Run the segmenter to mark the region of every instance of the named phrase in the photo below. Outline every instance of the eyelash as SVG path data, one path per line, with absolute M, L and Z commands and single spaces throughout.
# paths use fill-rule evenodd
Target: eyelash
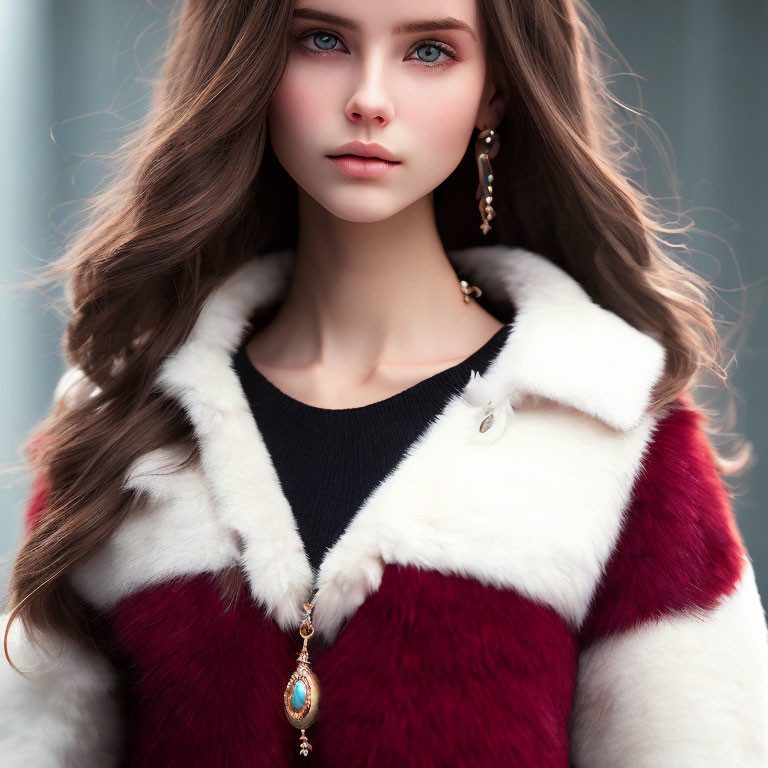
M 312 55 L 324 56 L 329 54 L 333 54 L 339 52 L 337 48 L 325 50 L 314 48 L 304 45 L 302 41 L 308 38 L 311 38 L 318 34 L 325 34 L 335 38 L 340 42 L 342 42 L 340 37 L 336 34 L 324 29 L 316 29 L 297 35 L 291 35 L 294 44 L 300 44 L 303 50 Z M 422 40 L 412 49 L 412 53 L 422 47 L 429 46 L 436 48 L 454 61 L 459 59 L 451 47 L 444 43 L 436 40 Z M 426 68 L 431 69 L 439 69 L 449 65 L 451 61 L 445 61 L 434 63 L 427 62 L 417 59 L 416 60 Z

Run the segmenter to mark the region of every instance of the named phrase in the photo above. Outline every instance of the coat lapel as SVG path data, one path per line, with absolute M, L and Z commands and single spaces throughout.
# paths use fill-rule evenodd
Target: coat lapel
M 556 578 L 548 585 L 523 568 L 557 541 L 535 526 L 534 512 L 548 506 L 562 513 L 549 470 L 568 474 L 572 481 L 564 491 L 578 502 L 578 478 L 567 464 L 579 455 L 579 437 L 601 448 L 615 482 L 594 525 L 607 525 L 628 492 L 638 455 L 648 431 L 632 432 L 643 419 L 653 385 L 662 371 L 663 346 L 596 304 L 569 275 L 540 255 L 518 248 L 491 246 L 448 253 L 458 273 L 481 287 L 510 318 L 515 308 L 514 326 L 503 348 L 483 376 L 474 375 L 463 392 L 454 396 L 388 477 L 375 488 L 321 564 L 316 584 L 293 515 L 230 359 L 251 328 L 249 318 L 256 309 L 281 299 L 289 283 L 294 255 L 290 250 L 261 255 L 244 264 L 208 299 L 189 338 L 163 363 L 157 380 L 167 394 L 178 399 L 187 411 L 200 447 L 201 463 L 217 518 L 227 529 L 238 532 L 244 545 L 240 556 L 253 596 L 284 630 L 297 627 L 304 602 L 316 585 L 315 626 L 329 641 L 380 582 L 385 565 L 399 563 L 469 575 L 500 586 L 515 586 L 554 604 L 575 623 L 580 620 L 592 585 L 590 578 L 578 577 L 569 593 Z M 585 539 L 581 557 L 570 551 L 571 561 L 554 567 L 575 569 L 586 557 L 595 576 L 615 531 L 615 525 L 596 551 Z M 505 525 L 526 518 L 527 529 L 517 536 L 520 558 L 513 563 Z M 480 433 L 478 426 L 492 412 L 492 428 Z M 535 402 L 538 419 L 531 421 L 530 403 Z M 505 503 L 517 492 L 520 505 Z M 567 531 L 581 541 L 571 522 Z M 580 430 L 569 429 L 567 423 L 580 424 Z M 509 483 L 519 473 L 517 489 Z M 599 420 L 583 420 L 584 413 Z

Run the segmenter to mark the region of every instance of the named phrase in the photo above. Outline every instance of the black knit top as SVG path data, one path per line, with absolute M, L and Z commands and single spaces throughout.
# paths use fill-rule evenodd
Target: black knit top
M 284 493 L 291 507 L 311 565 L 316 571 L 327 549 L 333 545 L 378 483 L 393 470 L 408 448 L 444 408 L 451 396 L 460 392 L 468 381 L 472 370 L 483 373 L 504 344 L 511 325 L 506 323 L 481 347 L 463 361 L 383 400 L 354 408 L 328 409 L 308 405 L 285 394 L 255 368 L 245 350 L 247 338 L 233 355 L 233 364 L 280 481 Z

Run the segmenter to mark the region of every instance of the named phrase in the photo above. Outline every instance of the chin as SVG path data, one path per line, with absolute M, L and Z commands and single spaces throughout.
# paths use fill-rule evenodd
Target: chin
M 366 223 L 382 221 L 387 219 L 406 208 L 410 201 L 400 202 L 381 200 L 365 200 L 365 195 L 360 195 L 358 191 L 356 199 L 335 199 L 327 197 L 316 198 L 318 203 L 330 213 L 340 219 L 351 222 Z

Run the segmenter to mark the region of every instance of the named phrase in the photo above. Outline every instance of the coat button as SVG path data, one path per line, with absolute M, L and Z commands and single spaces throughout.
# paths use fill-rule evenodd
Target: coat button
M 479 431 L 482 433 L 486 432 L 492 425 L 494 419 L 494 415 L 495 414 L 491 413 L 484 418 L 479 427 Z

